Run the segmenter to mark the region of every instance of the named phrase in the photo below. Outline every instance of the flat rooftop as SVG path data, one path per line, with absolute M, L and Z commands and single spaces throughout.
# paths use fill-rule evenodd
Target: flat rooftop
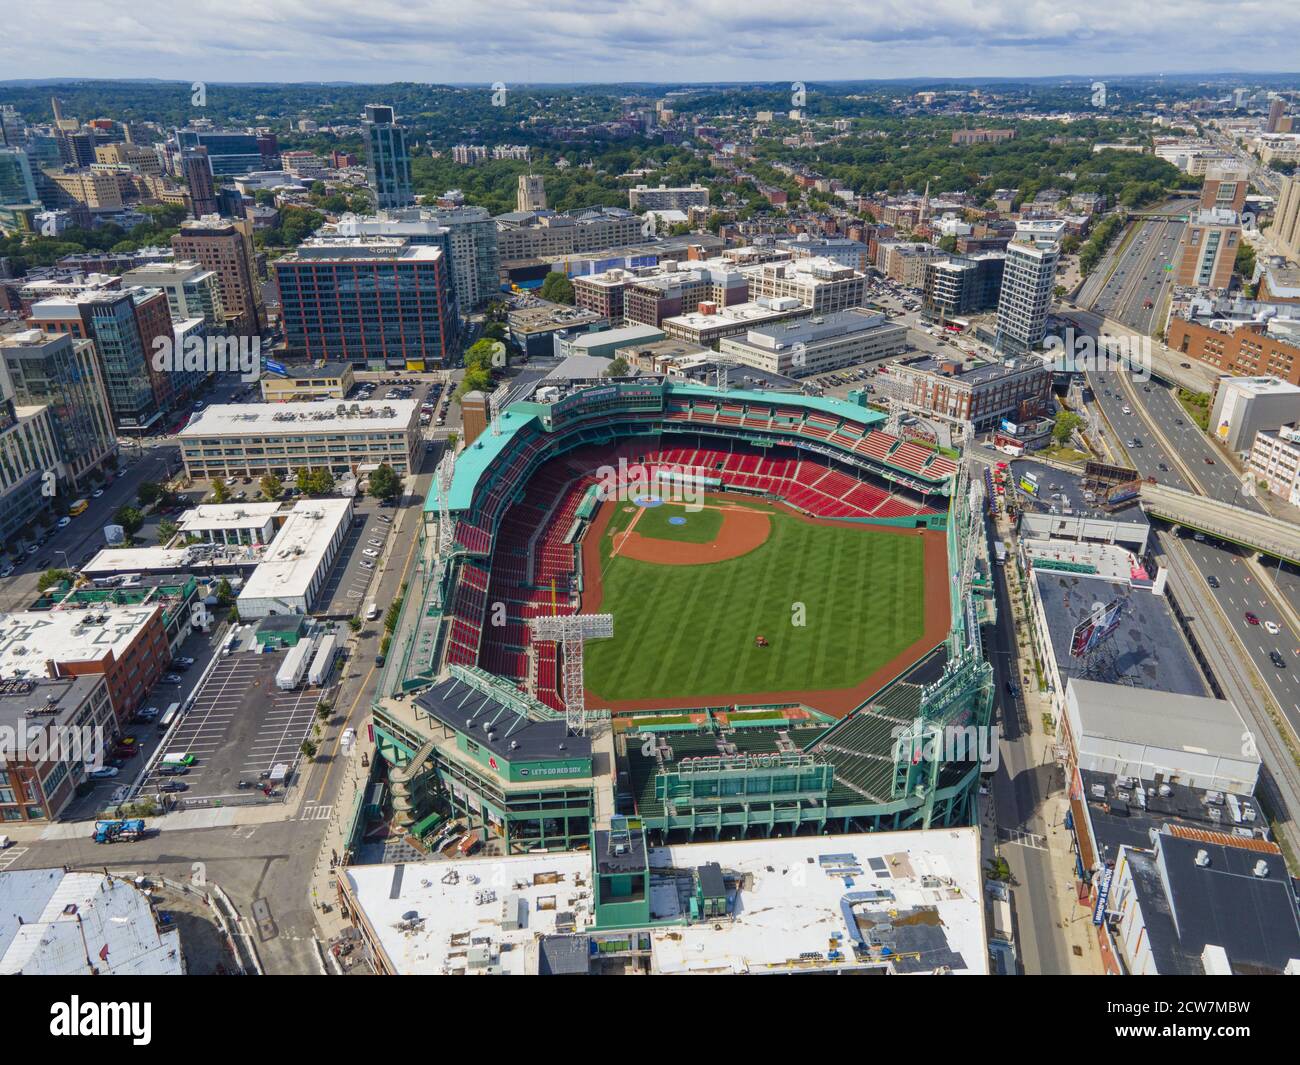
M 733 338 L 729 343 L 740 343 L 766 350 L 779 350 L 801 343 L 810 345 L 837 340 L 885 328 L 906 334 L 906 326 L 891 321 L 886 315 L 863 308 L 855 308 L 847 310 L 790 322 L 757 327 L 748 331 L 744 337 Z
M 1145 588 L 1085 575 L 1035 568 L 1031 573 L 1044 609 L 1054 654 L 1063 684 L 1070 678 L 1084 677 L 1085 663 L 1070 656 L 1073 629 L 1090 615 L 1095 603 L 1107 603 L 1116 598 L 1124 601 L 1124 611 L 1118 627 L 1105 646 L 1113 661 L 1112 666 L 1103 668 L 1103 655 L 1093 657 L 1102 674 L 1088 678 L 1110 683 L 1126 683 L 1151 690 L 1203 697 L 1210 694 L 1166 598 Z
M 532 306 L 510 311 L 508 317 L 511 330 L 524 334 L 550 331 L 584 325 L 604 320 L 602 315 L 580 308 L 546 302 L 540 306 Z
M 70 872 L 60 868 L 0 872 L 0 974 L 51 975 L 186 975 L 178 929 L 159 930 L 147 893 L 125 878 L 93 872 Z M 87 959 L 87 946 L 91 942 L 103 950 L 102 957 Z
M 281 503 L 274 501 L 264 502 L 213 504 L 201 504 L 182 513 L 177 520 L 177 524 L 182 532 L 195 532 L 201 530 L 232 530 L 260 528 L 281 510 Z
M 97 606 L 64 610 L 17 612 L 0 616 L 0 678 L 47 676 L 46 661 L 60 662 L 100 661 L 110 653 L 120 659 L 145 624 L 161 607 L 161 603 L 135 606 Z
M 687 844 L 650 850 L 651 970 L 660 974 L 848 971 L 892 963 L 902 973 L 927 973 L 942 969 L 961 974 L 988 973 L 978 833 L 974 828 L 953 829 Z M 585 851 L 351 867 L 341 873 L 397 972 L 415 974 L 474 973 L 488 968 L 470 965 L 471 951 L 508 974 L 538 973 L 544 951 L 591 958 L 592 855 Z M 684 921 L 682 890 L 709 863 L 718 864 L 728 897 L 728 916 L 690 925 Z M 519 896 L 525 913 L 518 929 L 501 927 L 502 902 L 507 895 Z M 492 903 L 477 901 L 487 885 L 497 885 Z M 838 937 L 840 960 L 827 957 L 832 936 Z M 871 945 L 862 955 L 854 951 L 856 941 Z
M 393 399 L 378 403 L 326 400 L 264 404 L 226 404 L 210 406 L 194 416 L 179 435 L 184 439 L 218 436 L 283 435 L 358 433 L 381 431 L 405 431 L 414 420 L 419 404 L 414 400 Z
M 102 549 L 79 570 L 82 575 L 91 577 L 121 574 L 162 574 L 193 573 L 202 578 L 203 571 L 221 568 L 255 566 L 262 556 L 262 551 L 250 545 L 231 545 L 193 544 L 182 548 L 148 547 L 122 547 Z
M 1247 731 L 1245 723 L 1233 704 L 1227 700 L 1102 683 L 1074 678 L 1069 683 L 1076 695 L 1083 731 L 1096 738 L 1242 759 L 1242 737 Z
M 246 582 L 238 597 L 238 601 L 305 596 L 340 526 L 350 521 L 352 499 L 327 499 L 298 500 L 265 552 L 260 563 Z
M 796 316 L 806 316 L 812 313 L 810 309 L 801 305 L 792 299 L 790 306 L 773 307 L 769 301 L 753 301 L 720 308 L 715 314 L 707 314 L 697 311 L 663 319 L 663 326 L 674 325 L 682 328 L 698 330 L 739 325 L 745 323 L 757 323 Z
M 25 680 L 0 680 L 0 727 L 18 730 L 26 725 L 67 724 L 71 714 L 77 711 L 103 679 L 99 674 L 83 674 L 77 676 L 54 679 L 42 677 Z M 29 717 L 27 711 L 34 708 L 52 712 Z M 5 752 L 0 748 L 0 757 Z

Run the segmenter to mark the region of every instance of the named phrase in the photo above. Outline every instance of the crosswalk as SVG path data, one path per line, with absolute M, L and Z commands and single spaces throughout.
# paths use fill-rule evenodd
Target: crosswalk
M 334 806 L 326 804 L 316 804 L 309 802 L 304 805 L 298 819 L 303 821 L 322 820 L 328 820 L 332 815 Z
M 1044 850 L 1048 849 L 1046 837 L 1040 834 L 1028 832 L 1018 829 L 999 828 L 999 838 L 1002 842 Z
M 12 846 L 0 852 L 0 871 L 6 870 L 19 859 L 26 854 L 29 848 Z

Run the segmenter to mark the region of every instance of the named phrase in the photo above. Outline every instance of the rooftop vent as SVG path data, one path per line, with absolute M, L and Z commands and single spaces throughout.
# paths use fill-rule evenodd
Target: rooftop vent
M 1258 878 L 1267 878 L 1269 874 L 1269 868 L 1268 864 L 1265 860 L 1261 859 L 1256 862 L 1252 873 Z
M 1208 867 L 1210 864 L 1210 860 L 1208 852 L 1204 849 L 1199 849 L 1195 858 L 1195 862 L 1198 867 Z

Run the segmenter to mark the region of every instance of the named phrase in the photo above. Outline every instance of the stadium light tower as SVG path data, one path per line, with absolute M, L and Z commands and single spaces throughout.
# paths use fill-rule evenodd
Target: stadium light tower
M 510 391 L 510 386 L 508 382 L 503 382 L 488 398 L 488 408 L 492 436 L 499 436 L 501 432 L 500 417 L 505 405 L 505 401 Z
M 585 708 L 583 646 L 586 639 L 613 637 L 613 616 L 608 614 L 538 616 L 527 621 L 534 638 L 563 643 L 563 684 L 566 724 L 571 734 L 585 735 L 587 722 Z

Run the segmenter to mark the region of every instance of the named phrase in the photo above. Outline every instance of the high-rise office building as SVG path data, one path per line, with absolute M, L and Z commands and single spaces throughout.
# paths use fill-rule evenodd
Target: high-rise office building
M 517 190 L 517 211 L 521 212 L 542 211 L 547 209 L 547 204 L 543 176 L 530 174 L 519 175 Z
M 174 260 L 169 262 L 145 264 L 122 273 L 121 283 L 124 288 L 136 286 L 161 289 L 167 297 L 171 317 L 178 320 L 200 318 L 204 320 L 211 336 L 224 333 L 226 316 L 221 297 L 220 280 L 216 272 L 195 262 Z
M 207 151 L 211 172 L 218 177 L 240 175 L 264 168 L 265 163 L 262 139 L 255 134 L 247 133 L 201 130 L 178 129 L 175 133 L 176 142 L 182 153 L 187 149 L 203 147 Z
M 182 175 L 185 182 L 190 203 L 190 212 L 194 219 L 219 213 L 214 180 L 210 162 L 206 148 L 183 149 L 181 163 Z
M 1059 248 L 1054 245 L 1047 247 L 1013 241 L 1007 248 L 997 309 L 996 349 L 1006 354 L 1015 355 L 1030 351 L 1042 342 L 1052 298 Z
M 39 202 L 29 159 L 25 150 L 17 147 L 0 147 L 0 205 L 26 204 Z
M 403 128 L 396 122 L 394 109 L 386 105 L 370 104 L 365 107 L 365 123 L 367 138 L 367 169 L 369 183 L 375 195 L 377 209 L 382 210 L 406 207 L 415 203 L 412 188 L 409 153 Z
M 7 374 L 15 404 L 25 407 L 44 406 L 49 409 L 52 434 L 59 454 L 58 479 L 73 491 L 80 491 L 90 473 L 101 470 L 117 451 L 116 434 L 93 343 L 88 340 L 74 340 L 68 334 L 50 335 L 34 329 L 0 337 L 0 373 Z
M 183 222 L 179 232 L 171 240 L 176 259 L 196 262 L 217 274 L 222 304 L 227 321 L 227 330 L 235 335 L 246 336 L 259 335 L 264 324 L 262 295 L 255 268 L 255 252 L 252 240 L 252 223 L 246 219 L 225 219 L 215 216 L 207 216 L 200 219 Z
M 172 383 L 153 370 L 152 359 L 156 337 L 173 335 L 165 296 L 158 290 L 109 291 L 101 289 L 54 297 L 32 303 L 28 323 L 48 334 L 61 334 L 93 340 L 98 354 L 104 388 L 117 430 L 137 432 L 148 428 L 160 421 L 172 392 Z
M 7 375 L 0 367 L 0 543 L 11 543 L 16 536 L 33 530 L 33 523 L 49 506 L 49 499 L 42 492 L 46 472 L 57 469 L 58 451 L 53 435 L 49 410 L 45 407 L 18 407 Z
M 430 245 L 441 247 L 450 260 L 450 273 L 456 305 L 461 314 L 466 314 L 500 290 L 500 273 L 496 223 L 485 208 L 463 206 L 435 209 L 424 207 L 385 212 L 372 216 L 345 216 L 338 222 L 321 230 L 321 235 L 352 236 L 386 236 L 404 238 L 414 245 Z
M 1218 208 L 1200 210 L 1190 215 L 1176 253 L 1177 261 L 1176 283 L 1181 286 L 1221 290 L 1229 287 L 1237 253 L 1241 243 L 1241 229 L 1239 215 L 1234 211 Z
M 446 257 L 440 246 L 413 245 L 402 237 L 316 237 L 275 262 L 286 341 L 290 353 L 310 359 L 349 362 L 356 365 L 421 370 L 441 367 L 451 355 L 455 327 Z

